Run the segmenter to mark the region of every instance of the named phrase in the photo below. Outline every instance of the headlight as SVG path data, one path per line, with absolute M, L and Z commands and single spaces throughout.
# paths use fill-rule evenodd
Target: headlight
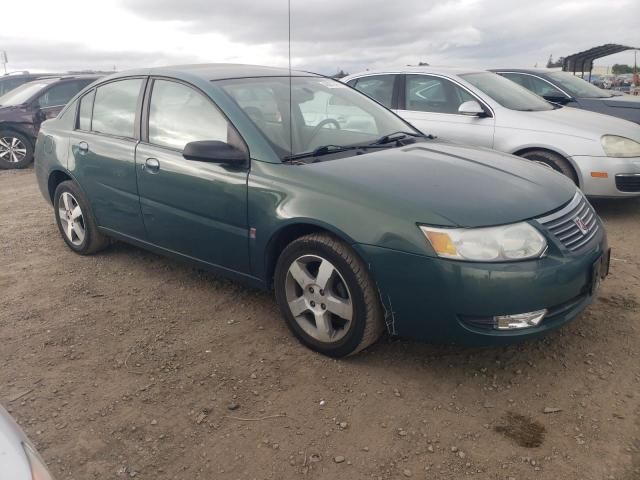
M 487 262 L 495 262 L 514 261 L 539 257 L 545 252 L 548 243 L 539 231 L 526 222 L 506 226 L 471 229 L 435 228 L 424 226 L 420 227 L 438 256 L 451 259 Z
M 607 156 L 612 157 L 624 158 L 633 157 L 640 157 L 640 143 L 624 137 L 612 135 L 604 135 L 601 139 L 602 146 Z
M 32 480 L 53 480 L 53 478 L 47 469 L 42 459 L 27 443 L 23 443 L 23 447 L 26 455 L 28 459 L 31 470 Z

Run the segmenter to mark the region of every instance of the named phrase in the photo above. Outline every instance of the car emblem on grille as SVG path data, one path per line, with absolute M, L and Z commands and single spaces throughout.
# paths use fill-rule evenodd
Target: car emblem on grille
M 574 218 L 574 222 L 583 235 L 587 234 L 589 229 L 589 228 L 585 222 L 579 217 Z

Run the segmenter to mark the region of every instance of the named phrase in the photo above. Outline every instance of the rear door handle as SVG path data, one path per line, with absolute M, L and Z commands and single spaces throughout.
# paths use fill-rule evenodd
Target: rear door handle
M 89 150 L 89 146 L 87 142 L 83 141 L 82 141 L 78 143 L 78 148 L 81 153 L 87 153 Z
M 147 158 L 144 165 L 143 164 L 143 168 L 151 173 L 156 173 L 158 172 L 160 168 L 160 164 L 157 158 Z

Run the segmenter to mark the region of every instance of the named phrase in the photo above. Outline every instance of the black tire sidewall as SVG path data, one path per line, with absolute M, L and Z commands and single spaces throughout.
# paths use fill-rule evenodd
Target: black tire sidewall
M 539 151 L 532 151 L 532 152 L 524 154 L 523 157 L 531 161 L 544 163 L 557 172 L 567 177 L 575 183 L 577 183 L 577 176 L 572 166 L 562 157 L 551 152 Z
M 90 223 L 92 219 L 87 200 L 81 190 L 71 181 L 64 181 L 57 186 L 54 195 L 54 214 L 59 231 L 64 241 L 70 249 L 77 253 L 84 254 L 88 252 L 92 241 Z M 60 197 L 64 192 L 68 192 L 72 194 L 78 203 L 81 209 L 85 225 L 85 237 L 83 241 L 80 245 L 74 245 L 67 237 L 63 229 L 59 216 L 59 211 Z
M 34 147 L 32 141 L 24 134 L 11 130 L 0 130 L 0 138 L 7 137 L 11 137 L 19 139 L 26 147 L 26 156 L 21 162 L 12 163 L 0 158 L 0 169 L 22 169 L 28 167 L 33 161 Z
M 328 245 L 317 241 L 302 239 L 294 242 L 285 249 L 278 260 L 276 268 L 274 282 L 276 299 L 288 326 L 297 338 L 306 346 L 325 355 L 333 357 L 344 357 L 356 350 L 362 339 L 365 331 L 367 320 L 367 311 L 363 287 L 345 258 Z M 286 297 L 285 284 L 289 267 L 293 261 L 303 255 L 317 255 L 330 261 L 343 277 L 349 291 L 354 309 L 351 324 L 347 333 L 341 340 L 330 344 L 318 341 L 307 334 L 298 324 L 290 310 Z M 355 256 L 355 252 L 350 252 Z

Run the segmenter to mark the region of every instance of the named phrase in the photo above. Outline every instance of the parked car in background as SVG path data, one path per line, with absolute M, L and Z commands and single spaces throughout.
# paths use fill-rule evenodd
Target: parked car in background
M 0 479 L 7 480 L 52 480 L 53 478 L 47 469 L 46 465 L 33 446 L 19 427 L 2 406 L 0 406 Z
M 513 81 L 552 102 L 567 106 L 614 116 L 640 124 L 640 98 L 635 96 L 622 95 L 618 92 L 604 90 L 570 73 L 545 69 L 498 69 L 493 71 Z M 625 87 L 616 87 L 622 91 L 630 92 L 630 83 Z M 607 87 L 611 89 L 611 84 Z
M 571 181 L 549 169 L 492 150 L 453 144 L 428 138 L 377 102 L 338 81 L 309 73 L 242 65 L 196 65 L 138 70 L 110 76 L 82 91 L 57 118 L 43 124 L 36 146 L 35 172 L 42 195 L 51 203 L 60 234 L 72 252 L 91 255 L 109 245 L 110 237 L 178 258 L 265 289 L 272 288 L 290 331 L 310 348 L 334 357 L 352 354 L 373 343 L 383 331 L 424 340 L 459 343 L 504 344 L 540 335 L 576 317 L 591 301 L 608 268 L 609 251 L 604 227 L 590 204 Z
M 551 104 L 528 90 L 501 76 L 487 71 L 425 67 L 407 67 L 397 70 L 369 71 L 345 77 L 343 81 L 369 95 L 397 113 L 423 132 L 458 142 L 485 147 L 520 156 L 563 173 L 577 184 L 587 195 L 606 197 L 628 197 L 640 195 L 640 127 L 633 123 L 612 117 Z
M 0 97 L 0 169 L 7 169 L 26 168 L 33 160 L 34 143 L 40 126 L 43 121 L 57 116 L 67 102 L 88 84 L 96 80 L 99 76 L 60 76 L 41 78 L 31 82 L 25 83 Z
M 55 75 L 56 74 L 36 73 L 31 73 L 24 71 L 26 72 L 11 72 L 0 76 L 0 96 L 5 94 L 23 84 L 44 77 Z

